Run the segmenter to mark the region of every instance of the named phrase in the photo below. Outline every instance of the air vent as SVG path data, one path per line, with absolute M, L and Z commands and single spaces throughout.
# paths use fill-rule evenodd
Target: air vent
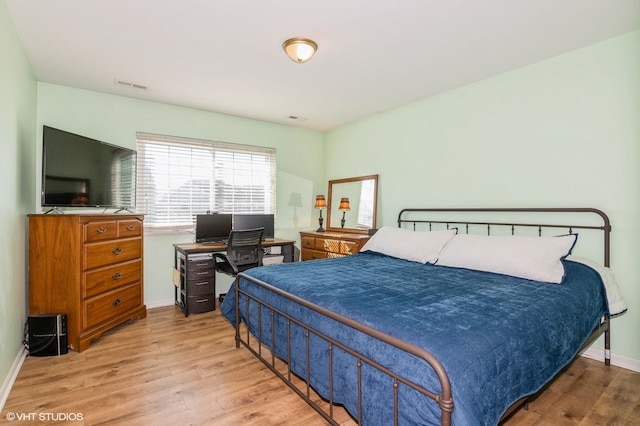
M 287 118 L 298 121 L 305 121 L 309 119 L 305 117 L 303 117 L 291 115 Z
M 146 90 L 148 89 L 147 86 L 139 84 L 129 82 L 115 79 L 114 81 L 114 85 L 127 87 L 135 89 Z

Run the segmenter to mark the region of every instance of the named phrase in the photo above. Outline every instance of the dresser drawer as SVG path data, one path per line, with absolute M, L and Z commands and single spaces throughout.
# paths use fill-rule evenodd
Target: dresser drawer
M 142 256 L 142 238 L 134 238 L 132 239 L 116 240 L 103 243 L 86 244 L 84 252 L 83 265 L 84 270 L 105 266 L 136 259 Z
M 82 297 L 85 298 L 94 296 L 124 285 L 142 281 L 142 259 L 132 261 L 101 269 L 86 273 L 84 273 L 83 282 L 84 284 Z
M 355 242 L 335 239 L 323 238 L 315 238 L 315 249 L 329 252 L 334 253 L 347 255 L 356 253 L 359 248 L 359 244 Z
M 113 220 L 114 221 L 95 221 L 84 224 L 84 241 L 87 242 L 100 241 L 109 240 L 117 238 L 118 232 L 117 221 Z
M 94 327 L 101 323 L 137 307 L 142 305 L 142 290 L 141 283 L 136 283 L 104 294 L 84 301 L 84 309 L 83 326 L 85 329 Z
M 138 220 L 119 220 L 118 223 L 118 238 L 128 238 L 140 236 L 142 235 L 142 222 Z
M 315 238 L 306 236 L 303 236 L 301 239 L 301 244 L 302 248 L 306 248 L 313 249 L 315 248 Z
M 303 248 L 301 251 L 301 260 L 303 261 L 310 260 L 327 258 L 329 253 L 325 252 L 326 251 L 315 250 Z

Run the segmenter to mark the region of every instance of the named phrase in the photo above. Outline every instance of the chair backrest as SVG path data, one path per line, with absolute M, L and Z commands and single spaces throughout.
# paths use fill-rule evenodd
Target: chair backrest
M 234 230 L 230 232 L 226 251 L 228 259 L 236 265 L 239 271 L 245 270 L 249 268 L 262 265 L 263 252 L 262 247 L 262 236 L 265 228 L 254 228 L 256 229 L 238 230 Z

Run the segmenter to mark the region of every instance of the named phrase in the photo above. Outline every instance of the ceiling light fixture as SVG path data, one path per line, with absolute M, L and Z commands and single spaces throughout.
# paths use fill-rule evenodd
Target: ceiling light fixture
M 284 50 L 287 54 L 294 62 L 301 63 L 307 62 L 314 55 L 318 48 L 317 44 L 313 41 L 309 39 L 298 37 L 292 38 L 285 41 L 282 46 Z

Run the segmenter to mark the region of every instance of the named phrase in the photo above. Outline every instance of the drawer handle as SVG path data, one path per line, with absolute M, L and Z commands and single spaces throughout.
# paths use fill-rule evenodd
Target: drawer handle
M 119 273 L 114 274 L 112 277 L 113 280 L 118 280 L 122 278 L 122 274 L 118 272 Z
M 119 306 L 122 302 L 123 301 L 119 298 L 115 300 L 112 303 L 113 306 Z
M 197 282 L 196 285 L 199 286 L 206 285 L 210 283 L 207 281 L 203 281 L 205 282 Z
M 115 255 L 118 255 L 122 253 L 122 249 L 118 247 L 113 250 L 112 249 L 112 253 Z
M 203 271 L 201 272 L 197 272 L 196 275 L 207 275 L 210 273 L 207 271 Z
M 196 266 L 208 266 L 208 263 L 197 263 Z
M 136 229 L 136 226 L 131 224 L 127 226 L 127 230 L 132 231 Z
M 199 303 L 204 303 L 209 301 L 208 297 L 207 299 L 200 299 L 195 302 Z
M 103 234 L 107 232 L 107 228 L 103 227 L 101 227 L 97 229 L 97 231 L 99 234 Z

